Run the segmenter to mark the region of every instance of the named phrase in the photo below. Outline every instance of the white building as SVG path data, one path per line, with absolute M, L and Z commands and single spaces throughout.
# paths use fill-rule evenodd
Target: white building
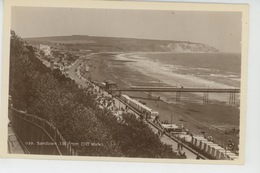
M 50 46 L 46 45 L 40 44 L 40 50 L 42 50 L 46 56 L 50 56 L 51 54 L 51 50 Z

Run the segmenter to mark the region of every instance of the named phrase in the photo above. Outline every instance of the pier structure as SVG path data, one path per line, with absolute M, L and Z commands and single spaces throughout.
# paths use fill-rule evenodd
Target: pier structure
M 196 87 L 198 88 L 192 87 L 185 87 L 187 88 L 181 87 L 166 87 L 144 86 L 132 86 L 128 88 L 121 88 L 115 87 L 108 90 L 110 91 L 108 92 L 121 94 L 123 92 L 147 92 L 148 94 L 148 98 L 151 98 L 153 92 L 175 92 L 176 94 L 176 102 L 180 102 L 181 100 L 182 93 L 203 93 L 203 103 L 206 104 L 209 102 L 209 94 L 212 93 L 228 93 L 230 94 L 229 99 L 229 104 L 232 106 L 236 105 L 235 104 L 235 95 L 236 93 L 240 93 L 240 88 L 204 88 Z

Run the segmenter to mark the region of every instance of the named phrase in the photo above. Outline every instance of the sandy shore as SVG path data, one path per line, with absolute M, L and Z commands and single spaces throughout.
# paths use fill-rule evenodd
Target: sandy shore
M 237 145 L 239 141 L 235 134 L 226 135 L 220 130 L 225 130 L 225 128 L 233 128 L 239 129 L 239 109 L 234 107 L 229 106 L 222 104 L 215 104 L 213 101 L 209 104 L 198 104 L 190 103 L 183 101 L 174 104 L 170 104 L 158 99 L 153 98 L 149 98 L 146 93 L 136 92 L 126 92 L 125 94 L 137 99 L 141 100 L 146 103 L 146 105 L 154 110 L 158 110 L 160 114 L 161 121 L 165 121 L 172 122 L 180 126 L 182 124 L 187 128 L 193 133 L 198 133 L 205 132 L 205 136 L 213 136 L 216 143 L 221 144 L 221 145 L 227 143 L 229 139 L 233 139 Z M 105 55 L 100 55 L 92 56 L 91 60 L 86 60 L 86 62 L 90 67 L 90 73 L 86 74 L 86 75 L 91 77 L 94 81 L 102 82 L 109 79 L 115 81 L 119 87 L 129 87 L 129 84 L 142 83 L 154 83 L 158 84 L 165 85 L 164 83 L 160 81 L 155 76 L 147 75 L 141 70 L 129 67 L 129 59 L 116 59 L 112 56 L 104 54 Z M 175 82 L 182 79 L 173 77 L 171 80 Z M 178 121 L 180 117 L 182 117 L 182 121 Z M 173 92 L 173 97 L 175 95 Z M 202 98 L 200 97 L 194 99 Z
M 232 86 L 228 85 L 217 82 L 210 80 L 203 79 L 193 75 L 189 75 L 179 74 L 178 72 L 174 73 L 179 67 L 175 65 L 169 65 L 161 64 L 160 62 L 156 62 L 150 61 L 145 58 L 145 53 L 126 53 L 124 54 L 119 54 L 115 56 L 116 61 L 117 60 L 128 61 L 132 61 L 125 64 L 128 67 L 133 70 L 134 70 L 138 71 L 144 75 L 155 79 L 155 81 L 166 84 L 170 86 L 185 87 L 199 87 L 208 88 L 206 87 L 213 88 L 235 88 Z M 210 94 L 210 99 L 213 100 L 223 102 L 227 102 L 229 98 L 229 94 L 216 94 L 212 93 L 214 94 Z M 192 93 L 193 96 L 197 98 L 200 94 Z M 237 102 L 239 102 L 239 96 L 237 93 Z M 156 54 L 154 53 L 148 53 L 151 54 Z

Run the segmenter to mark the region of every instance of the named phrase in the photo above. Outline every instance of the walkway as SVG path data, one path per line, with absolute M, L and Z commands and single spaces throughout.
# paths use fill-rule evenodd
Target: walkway
M 161 142 L 171 146 L 174 152 L 175 151 L 179 151 L 177 150 L 178 148 L 178 143 L 166 135 L 162 135 L 164 136 L 160 137 Z M 192 152 L 184 147 L 183 147 L 182 151 L 186 153 L 185 154 L 187 157 L 187 159 L 196 159 L 197 155 Z M 149 124 L 149 126 L 153 131 L 156 135 L 158 133 L 158 129 L 153 126 Z
M 14 132 L 11 126 L 8 126 L 8 152 L 12 154 L 25 154 L 25 153 L 20 144 L 17 138 L 17 137 Z
M 161 142 L 162 142 L 166 144 L 171 146 L 173 150 L 173 151 L 177 151 L 178 145 L 178 143 L 169 137 L 165 135 L 164 135 L 160 138 Z M 184 151 L 187 157 L 187 159 L 196 159 L 197 155 L 192 152 L 184 147 L 183 148 L 182 152 L 183 151 Z M 114 98 L 115 104 L 116 107 L 120 109 L 122 109 L 120 108 L 126 109 L 126 105 L 120 101 L 118 99 Z M 147 123 L 154 133 L 156 134 L 158 133 L 158 129 L 147 122 Z M 128 109 L 128 111 L 135 114 L 135 112 L 130 109 Z

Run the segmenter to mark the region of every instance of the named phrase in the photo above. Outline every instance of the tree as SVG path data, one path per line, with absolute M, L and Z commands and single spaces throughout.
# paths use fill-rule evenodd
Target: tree
M 74 81 L 66 77 L 58 70 L 52 70 L 44 66 L 39 59 L 37 59 L 33 48 L 27 49 L 24 41 L 11 30 L 10 77 L 10 95 L 12 96 L 14 107 L 35 115 L 45 119 L 56 126 L 66 140 L 66 141 L 79 143 L 84 142 L 94 144 L 89 146 L 83 146 L 79 145 L 74 147 L 80 155 L 99 156 L 114 156 L 137 157 L 166 158 L 172 158 L 176 157 L 170 146 L 162 144 L 159 139 L 144 122 L 136 119 L 134 115 L 130 114 L 122 114 L 123 122 L 118 122 L 116 118 L 108 109 L 100 110 L 95 100 L 96 94 L 80 88 Z

